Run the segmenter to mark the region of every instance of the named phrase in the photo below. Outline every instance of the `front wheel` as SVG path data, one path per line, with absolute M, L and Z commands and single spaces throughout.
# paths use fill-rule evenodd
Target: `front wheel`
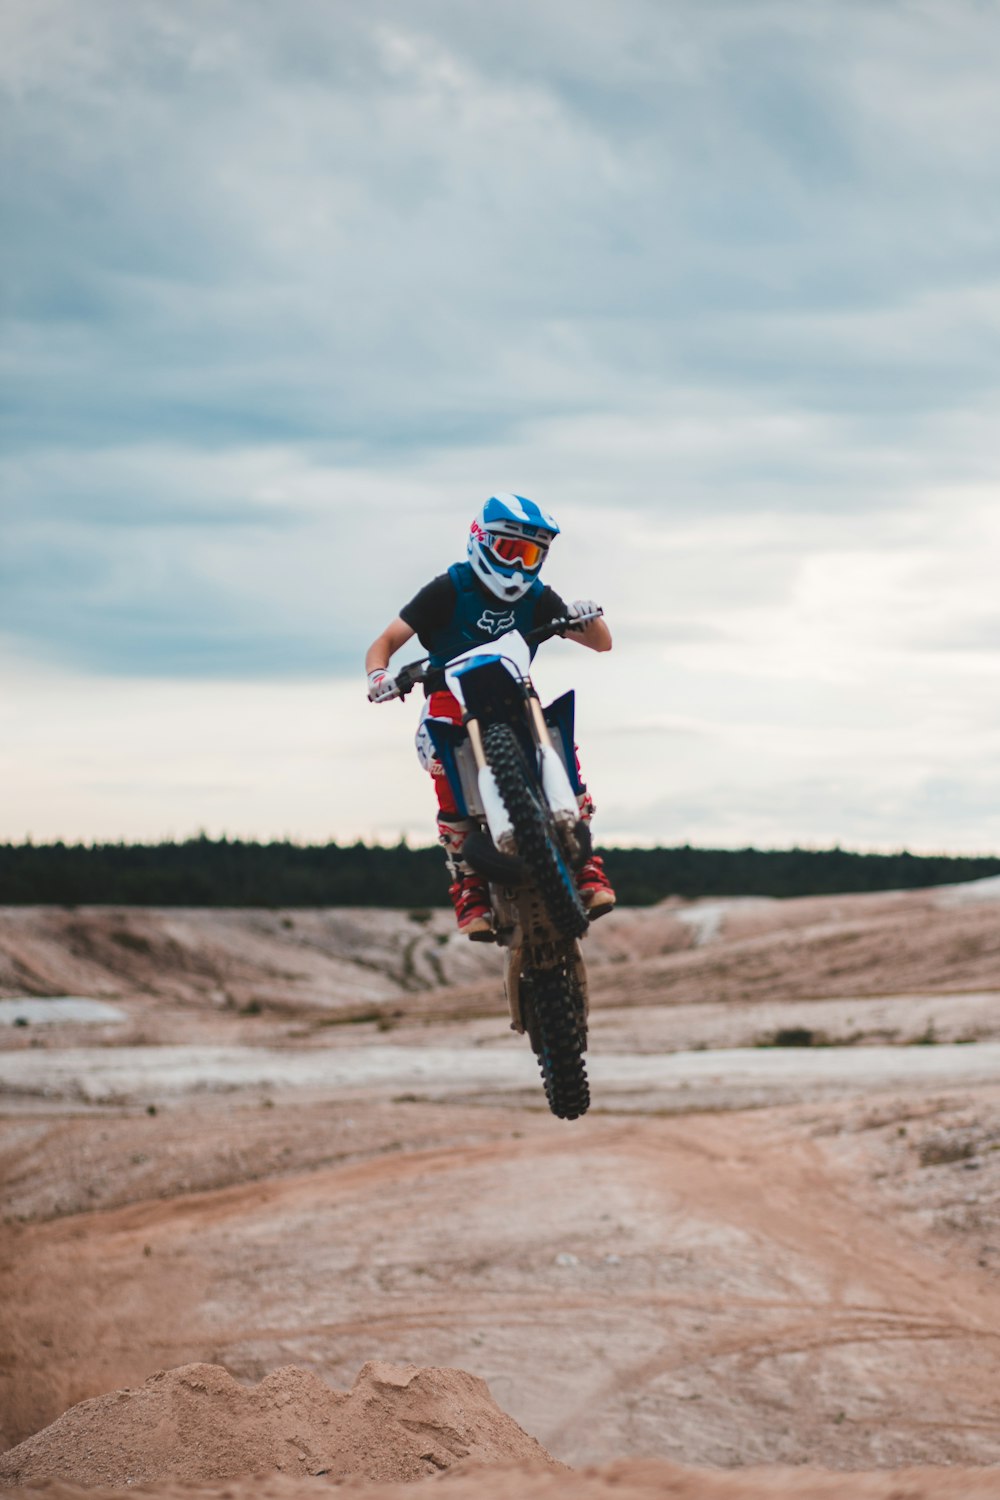
M 562 852 L 549 814 L 531 781 L 525 759 L 514 731 L 505 723 L 492 723 L 486 729 L 483 736 L 484 751 L 495 776 L 500 795 L 510 817 L 518 851 L 531 875 L 550 918 L 559 933 L 567 939 L 580 938 L 588 930 L 588 916 L 576 887 L 575 878 Z

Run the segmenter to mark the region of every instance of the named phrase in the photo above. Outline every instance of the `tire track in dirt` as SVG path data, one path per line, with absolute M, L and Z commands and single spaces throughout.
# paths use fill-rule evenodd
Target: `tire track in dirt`
M 19 1328 L 18 1350 L 30 1373 L 32 1341 L 47 1335 L 54 1354 L 34 1364 L 35 1394 L 41 1396 L 57 1354 L 64 1381 L 58 1401 L 137 1381 L 159 1365 L 207 1359 L 254 1380 L 277 1363 L 299 1362 L 342 1387 L 368 1357 L 457 1365 L 487 1378 L 503 1406 L 558 1456 L 574 1463 L 623 1449 L 664 1451 L 693 1463 L 753 1460 L 882 1462 L 904 1448 L 929 1459 L 1000 1460 L 1000 1431 L 982 1411 L 985 1371 L 995 1369 L 1000 1303 L 976 1278 L 942 1277 L 941 1266 L 912 1235 L 880 1221 L 879 1205 L 813 1141 L 794 1140 L 764 1113 L 751 1117 L 593 1119 L 558 1135 L 546 1119 L 527 1121 L 522 1139 L 399 1152 L 283 1177 L 22 1227 L 4 1288 Z M 793 1404 L 817 1416 L 788 1424 Z

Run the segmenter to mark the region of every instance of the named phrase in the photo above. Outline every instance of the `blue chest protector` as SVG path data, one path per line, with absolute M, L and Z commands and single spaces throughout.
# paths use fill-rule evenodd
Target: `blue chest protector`
M 513 628 L 525 635 L 533 628 L 536 602 L 545 585 L 537 577 L 522 598 L 512 604 L 497 600 L 493 608 L 489 598 L 478 584 L 471 565 L 466 561 L 451 565 L 447 574 L 456 588 L 456 602 L 450 621 L 442 628 L 434 632 L 429 644 L 430 661 L 433 667 L 440 668 L 450 659 L 468 649 L 491 642 Z

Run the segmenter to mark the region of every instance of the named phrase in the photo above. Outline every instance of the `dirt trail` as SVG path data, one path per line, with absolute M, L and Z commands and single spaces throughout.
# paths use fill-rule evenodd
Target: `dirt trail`
M 449 1500 L 997 1500 L 997 1477 L 994 1472 L 970 1469 L 906 1469 L 892 1473 L 839 1475 L 807 1469 L 770 1468 L 732 1473 L 681 1468 L 658 1460 L 630 1460 L 563 1474 L 539 1466 L 460 1464 L 415 1489 L 413 1485 L 350 1480 L 335 1490 L 361 1500 L 418 1500 L 423 1495 Z M 158 1484 L 140 1491 L 152 1500 L 324 1500 L 334 1492 L 323 1478 L 292 1479 L 279 1474 L 215 1485 Z M 46 1500 L 126 1500 L 136 1489 L 85 1489 L 59 1482 L 46 1482 L 42 1488 L 13 1490 L 12 1496 L 44 1496 Z
M 858 1043 L 856 1078 L 832 1091 L 822 1084 L 844 1061 L 821 1048 L 782 1054 L 748 1091 L 717 1070 L 695 1088 L 597 1091 L 591 1115 L 568 1126 L 546 1114 L 530 1055 L 516 1089 L 500 1062 L 523 1044 L 478 1010 L 468 972 L 446 987 L 403 990 L 379 970 L 393 1017 L 330 1026 L 324 972 L 289 984 L 291 1003 L 246 1010 L 213 992 L 226 952 L 254 914 L 141 914 L 143 938 L 180 921 L 205 941 L 207 977 L 192 981 L 192 937 L 177 974 L 161 973 L 138 947 L 145 989 L 114 992 L 125 1023 L 6 1028 L 0 1127 L 5 1222 L 0 1230 L 0 1449 L 24 1440 L 83 1400 L 142 1385 L 152 1373 L 198 1363 L 221 1367 L 248 1389 L 289 1367 L 344 1391 L 367 1362 L 464 1370 L 486 1382 L 500 1408 L 559 1460 L 578 1466 L 646 1455 L 690 1465 L 810 1464 L 851 1471 L 915 1465 L 1000 1465 L 1000 1086 L 981 1065 L 964 1079 L 885 1080 L 864 1065 L 868 1041 L 924 1042 L 1000 1038 L 996 904 L 913 894 L 840 903 L 734 903 L 710 922 L 681 922 L 677 909 L 621 917 L 633 956 L 606 942 L 595 965 L 594 1052 L 611 1060 L 635 1049 L 651 1067 L 657 1051 L 767 1039 L 815 1014 L 826 1039 Z M 801 1495 L 902 1496 L 875 1475 L 824 1492 L 795 1475 L 701 1478 L 638 1466 L 581 1478 L 572 1495 Z M 86 977 L 77 951 L 57 952 L 74 913 L 22 915 L 6 973 L 30 962 L 77 994 L 110 997 L 109 967 Z M 288 1085 L 189 1078 L 155 1092 L 156 1057 L 181 1044 L 288 1061 Z M 80 1047 L 127 1059 L 125 1047 L 143 1047 L 151 1084 L 115 1093 L 48 1085 Z M 558 1477 L 451 1473 L 440 1481 L 454 1496 L 556 1495 Z M 383 1076 L 346 1089 L 321 1064 L 383 1049 L 396 1060 Z M 446 1089 L 421 1064 L 437 1046 L 476 1061 L 474 1084 Z M 390 964 L 428 924 L 379 912 L 364 941 L 385 931 Z M 981 1493 L 943 1472 L 913 1479 L 913 1497 Z M 294 932 L 268 913 L 257 938 L 283 946 L 295 973 Z M 817 967 L 841 934 L 843 952 L 866 955 L 869 966 Z M 965 943 L 953 990 L 942 979 L 947 953 Z M 367 957 L 353 927 L 339 963 Z M 303 949 L 335 932 L 317 913 Z M 131 932 L 138 915 L 102 916 Z
M 0 1291 L 8 1295 L 18 1380 L 10 1398 L 22 1428 L 38 1425 L 87 1392 L 140 1381 L 151 1369 L 198 1359 L 221 1364 L 241 1379 L 258 1379 L 277 1364 L 301 1364 L 339 1387 L 367 1358 L 461 1366 L 486 1379 L 502 1407 L 566 1463 L 590 1462 L 614 1451 L 657 1451 L 684 1461 L 717 1464 L 787 1461 L 863 1466 L 912 1462 L 1000 1461 L 993 1383 L 1000 1349 L 1000 1290 L 953 1266 L 947 1275 L 927 1246 L 884 1221 L 883 1203 L 824 1151 L 824 1141 L 802 1138 L 766 1115 L 586 1121 L 557 1133 L 547 1117 L 528 1115 L 493 1141 L 424 1150 L 397 1149 L 367 1160 L 19 1228 Z
M 997 1477 L 968 1470 L 952 1472 L 907 1470 L 896 1475 L 836 1475 L 780 1469 L 735 1475 L 685 1470 L 654 1461 L 632 1462 L 585 1470 L 569 1478 L 539 1471 L 511 1470 L 453 1473 L 441 1479 L 441 1493 L 448 1500 L 561 1500 L 572 1495 L 573 1500 L 995 1500 Z M 360 1492 L 366 1500 L 408 1500 L 400 1487 L 369 1487 Z

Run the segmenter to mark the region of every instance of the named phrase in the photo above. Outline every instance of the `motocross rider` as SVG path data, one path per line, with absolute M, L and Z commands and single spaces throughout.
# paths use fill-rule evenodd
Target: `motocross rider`
M 524 634 L 560 616 L 579 617 L 594 613 L 595 603 L 580 599 L 569 606 L 538 577 L 550 544 L 560 529 L 551 516 L 526 497 L 505 493 L 490 497 L 470 526 L 466 561 L 456 563 L 419 591 L 367 650 L 368 700 L 380 704 L 399 696 L 396 682 L 387 669 L 391 656 L 416 634 L 437 667 L 461 651 L 487 642 L 514 628 Z M 426 700 L 416 738 L 418 757 L 433 778 L 439 806 L 437 827 L 452 879 L 449 891 L 460 932 L 481 941 L 493 938 L 488 882 L 462 859 L 463 844 L 474 823 L 460 816 L 444 770 L 436 756 L 424 724 L 428 717 L 462 723 L 462 707 L 445 685 L 443 673 L 425 684 Z M 600 857 L 594 854 L 576 874 L 577 888 L 592 919 L 607 913 L 616 901 Z M 611 649 L 612 637 L 603 617 L 570 627 L 570 638 L 600 653 Z M 590 823 L 595 804 L 585 788 L 578 797 L 581 818 Z

